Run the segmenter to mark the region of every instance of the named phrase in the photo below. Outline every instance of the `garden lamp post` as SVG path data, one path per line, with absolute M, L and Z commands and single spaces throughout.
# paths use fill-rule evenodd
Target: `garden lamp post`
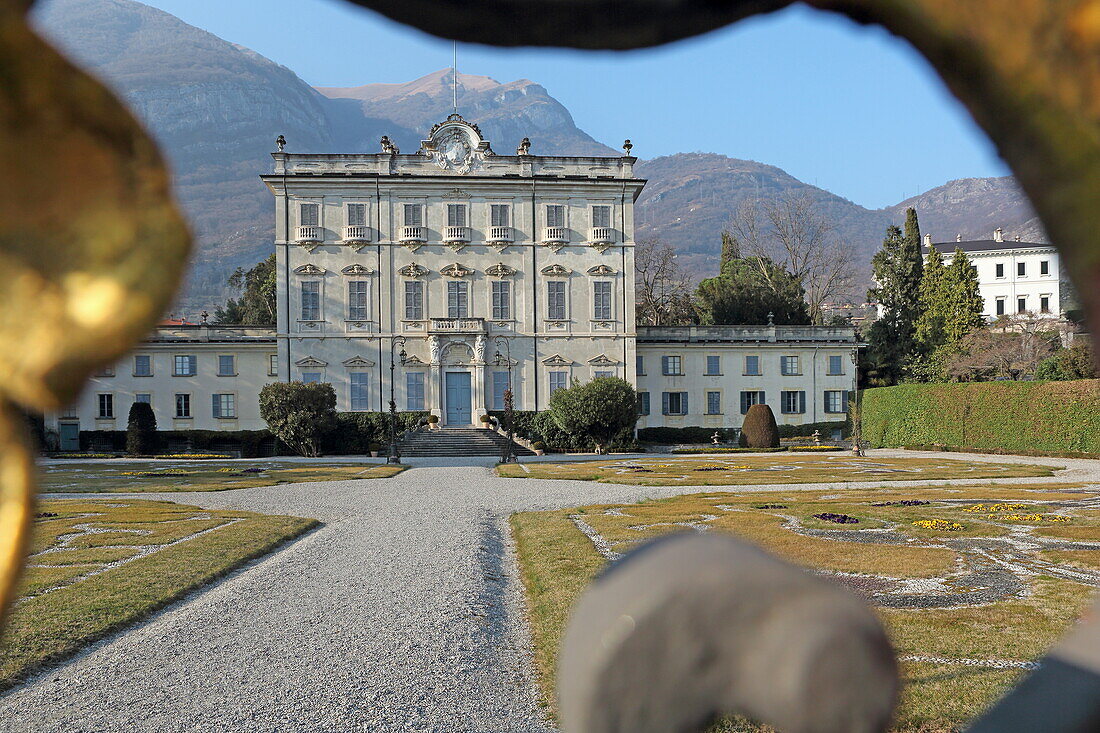
M 502 362 L 506 362 L 508 373 L 508 384 L 504 394 L 505 417 L 507 425 L 507 435 L 508 441 L 501 459 L 502 463 L 516 462 L 517 459 L 514 452 L 514 396 L 512 388 L 513 384 L 512 361 L 510 354 L 510 340 L 498 336 L 495 341 L 497 349 L 494 364 L 502 367 Z M 503 345 L 504 352 L 500 351 Z
M 851 360 L 854 366 L 854 375 L 853 379 L 854 393 L 854 410 L 852 414 L 852 451 L 855 456 L 863 456 L 863 451 L 861 441 L 862 436 L 861 427 L 861 413 L 859 401 L 859 345 L 857 342 L 854 346 L 851 352 Z
M 401 349 L 397 357 L 404 367 L 406 360 L 406 354 L 404 347 L 406 340 L 404 336 L 397 336 L 391 340 L 390 385 L 390 397 L 389 401 L 390 419 L 390 448 L 387 463 L 400 465 L 401 461 L 397 445 L 397 424 L 396 403 L 394 395 L 395 363 L 395 350 L 399 345 Z

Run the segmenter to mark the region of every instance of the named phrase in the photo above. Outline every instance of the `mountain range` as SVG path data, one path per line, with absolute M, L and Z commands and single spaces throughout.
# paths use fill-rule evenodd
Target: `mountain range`
M 406 83 L 372 83 L 349 88 L 311 87 L 290 70 L 258 54 L 133 0 L 46 0 L 38 4 L 34 19 L 39 30 L 73 60 L 100 78 L 123 97 L 161 145 L 173 169 L 177 195 L 192 224 L 198 243 L 180 308 L 190 314 L 224 299 L 227 273 L 260 260 L 270 251 L 273 232 L 272 201 L 257 176 L 268 169 L 276 135 L 284 134 L 291 152 L 377 151 L 379 137 L 387 135 L 404 150 L 416 149 L 431 126 L 452 111 L 453 74 L 449 68 Z M 775 166 L 708 153 L 682 153 L 639 162 L 636 173 L 650 180 L 636 206 L 637 238 L 657 237 L 673 245 L 691 271 L 706 276 L 716 271 L 721 232 L 743 200 L 795 191 L 809 196 L 833 224 L 836 235 L 851 243 L 864 274 L 888 224 L 902 222 L 907 206 L 917 207 L 923 229 L 939 241 L 955 238 L 989 238 L 995 226 L 1029 241 L 1046 239 L 1031 206 L 1011 178 L 958 179 L 885 209 L 869 209 L 796 179 Z M 534 154 L 619 155 L 578 127 L 569 111 L 542 86 L 528 79 L 501 83 L 490 78 L 460 73 L 457 77 L 457 102 L 464 116 L 476 122 L 498 151 L 511 152 L 523 137 L 530 137 Z

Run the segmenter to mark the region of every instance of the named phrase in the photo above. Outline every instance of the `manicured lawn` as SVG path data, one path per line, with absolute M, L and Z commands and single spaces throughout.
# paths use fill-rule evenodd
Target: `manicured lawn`
M 40 491 L 62 493 L 212 491 L 258 487 L 290 483 L 361 479 L 388 478 L 404 470 L 407 466 L 372 463 L 303 464 L 272 459 L 241 462 L 208 460 L 194 461 L 158 460 L 126 462 L 73 462 L 42 464 L 41 469 Z
M 967 577 L 980 557 L 943 543 L 957 538 L 998 537 L 1027 528 L 1028 536 L 1042 538 L 1046 530 L 1074 528 L 1076 538 L 1100 544 L 1100 516 L 1079 506 L 1082 501 L 1100 497 L 1100 488 L 1069 484 L 855 490 L 704 493 L 626 505 L 599 505 L 559 511 L 519 513 L 511 518 L 534 643 L 537 668 L 546 704 L 552 706 L 557 652 L 570 609 L 585 587 L 607 562 L 575 522 L 589 525 L 614 553 L 624 553 L 643 540 L 670 532 L 700 529 L 739 535 L 798 565 L 825 572 L 869 599 L 889 632 L 901 662 L 904 687 L 895 730 L 925 733 L 950 731 L 974 717 L 1022 675 L 1024 671 L 940 662 L 968 659 L 1028 662 L 1040 656 L 1086 607 L 1100 577 L 1078 581 L 1060 569 L 1095 566 L 1094 552 L 1053 550 L 1059 538 L 1048 538 L 1051 548 L 1031 552 L 1014 548 L 1015 586 L 993 593 L 982 603 L 967 596 L 976 584 Z M 763 731 L 749 722 L 728 720 L 715 731 Z M 839 524 L 812 518 L 821 512 L 854 517 L 859 522 Z M 896 503 L 914 500 L 930 502 L 913 507 Z M 922 608 L 901 607 L 919 597 Z M 912 523 L 939 519 L 930 528 Z
M 681 456 L 551 463 L 500 464 L 498 471 L 502 477 L 587 480 L 611 483 L 649 485 L 732 485 L 944 479 L 968 479 L 1053 476 L 1055 470 L 1045 466 L 976 462 L 963 459 L 859 457 L 841 454 L 798 455 L 783 453 L 762 455 Z
M 146 615 L 252 559 L 261 556 L 318 524 L 315 520 L 238 511 L 207 510 L 169 502 L 140 500 L 114 501 L 57 499 L 41 501 L 17 602 L 0 639 L 0 689 L 11 686 L 22 676 L 44 663 L 70 655 L 84 645 Z

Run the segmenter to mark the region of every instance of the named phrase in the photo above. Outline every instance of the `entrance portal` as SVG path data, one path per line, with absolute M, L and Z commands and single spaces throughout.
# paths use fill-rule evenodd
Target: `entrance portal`
M 446 386 L 446 424 L 451 425 L 468 425 L 472 423 L 471 404 L 471 376 L 469 372 L 445 372 Z

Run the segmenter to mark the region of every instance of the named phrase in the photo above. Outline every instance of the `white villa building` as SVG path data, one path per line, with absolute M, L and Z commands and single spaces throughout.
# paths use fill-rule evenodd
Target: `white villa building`
M 1003 316 L 1030 314 L 1059 318 L 1064 317 L 1066 311 L 1075 307 L 1073 289 L 1062 268 L 1057 250 L 1052 244 L 1023 242 L 1017 236 L 1013 241 L 1005 240 L 1003 230 L 998 227 L 990 240 L 962 241 L 961 235 L 953 242 L 932 242 L 931 235 L 924 235 L 924 245 L 929 251 L 933 246 L 944 255 L 945 263 L 950 263 L 956 248 L 962 249 L 977 269 L 980 293 L 984 303 L 983 315 L 990 320 Z
M 123 430 L 133 401 L 150 401 L 160 429 L 254 430 L 266 427 L 258 415 L 257 395 L 263 384 L 274 381 L 331 382 L 341 411 L 385 411 L 392 391 L 399 410 L 426 410 L 438 415 L 443 426 L 474 424 L 485 411 L 503 409 L 503 395 L 511 382 L 517 410 L 545 410 L 553 390 L 600 376 L 618 376 L 638 386 L 643 426 L 739 427 L 748 404 L 767 402 L 782 424 L 844 419 L 848 392 L 855 388 L 856 337 L 853 328 L 796 326 L 634 327 L 634 203 L 646 182 L 635 177 L 629 140 L 618 157 L 535 156 L 526 138 L 514 154 L 498 155 L 476 127 L 456 114 L 434 126 L 417 151 L 403 154 L 385 137 L 379 153 L 297 154 L 285 151 L 281 136 L 272 173 L 260 177 L 274 195 L 279 318 L 275 329 L 206 325 L 164 326 L 115 368 L 95 377 L 72 409 L 47 421 L 60 435 L 62 449 L 75 449 L 81 430 Z

